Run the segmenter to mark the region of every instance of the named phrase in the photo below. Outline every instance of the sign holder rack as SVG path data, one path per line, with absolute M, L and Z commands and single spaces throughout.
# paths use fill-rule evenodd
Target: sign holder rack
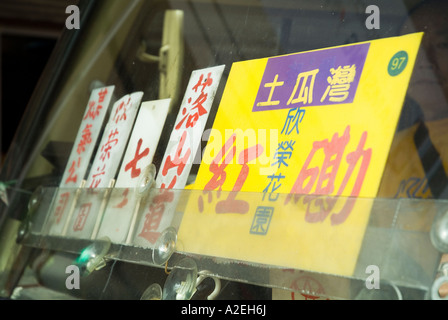
M 382 285 L 392 284 L 400 294 L 409 290 L 418 292 L 424 297 L 433 294 L 435 284 L 441 286 L 441 279 L 435 277 L 440 267 L 440 259 L 444 249 L 440 226 L 448 217 L 448 201 L 440 200 L 405 199 L 356 199 L 356 201 L 371 202 L 372 206 L 369 222 L 365 231 L 355 270 L 349 275 L 333 274 L 329 272 L 322 272 L 278 264 L 275 260 L 268 264 L 255 261 L 246 261 L 229 257 L 219 257 L 184 251 L 182 247 L 182 240 L 162 232 L 153 247 L 144 247 L 127 242 L 118 243 L 104 237 L 98 239 L 82 238 L 77 239 L 61 235 L 46 235 L 42 221 L 46 221 L 46 215 L 51 212 L 49 205 L 54 194 L 58 192 L 58 188 L 42 188 L 39 192 L 39 199 L 32 198 L 33 203 L 19 231 L 18 241 L 25 246 L 79 255 L 87 248 L 98 242 L 107 242 L 110 247 L 103 257 L 103 262 L 114 260 L 166 269 L 173 271 L 185 259 L 192 259 L 196 265 L 198 270 L 213 277 L 278 289 L 312 295 L 323 295 L 329 298 L 348 299 L 376 292 L 368 288 L 367 281 L 374 282 L 373 266 L 380 270 L 379 279 Z M 170 190 L 180 197 L 179 205 L 176 209 L 177 219 L 173 219 L 172 225 L 168 228 L 170 232 L 177 231 L 181 223 L 184 207 L 189 197 L 203 192 L 199 190 Z M 297 288 L 294 284 L 298 274 L 308 276 L 325 285 L 325 293 Z M 284 255 L 295 253 L 294 247 L 285 244 Z M 346 289 L 354 286 L 362 289 L 357 294 Z M 156 194 L 164 190 L 152 188 L 147 192 Z M 298 206 L 296 214 L 303 214 Z M 302 259 L 310 259 L 305 254 Z M 281 193 L 280 197 L 288 196 Z M 221 190 L 221 196 L 226 194 Z M 99 198 L 103 192 L 98 192 Z M 161 251 L 165 250 L 162 257 Z

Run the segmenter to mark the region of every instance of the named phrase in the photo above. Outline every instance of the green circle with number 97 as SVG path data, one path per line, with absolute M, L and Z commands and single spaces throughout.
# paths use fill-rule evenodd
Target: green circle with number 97
M 389 63 L 388 67 L 388 71 L 389 75 L 394 76 L 396 76 L 400 74 L 405 68 L 407 64 L 408 60 L 408 55 L 406 51 L 399 51 L 392 57 Z

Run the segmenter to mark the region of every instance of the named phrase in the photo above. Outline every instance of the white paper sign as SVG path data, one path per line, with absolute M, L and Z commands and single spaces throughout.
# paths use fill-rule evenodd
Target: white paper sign
M 112 86 L 93 90 L 91 95 L 72 149 L 64 174 L 60 183 L 60 187 L 79 187 L 84 178 L 98 138 L 105 118 L 114 89 L 114 86 Z
M 215 95 L 225 67 L 225 65 L 193 71 L 188 84 L 164 157 L 156 179 L 156 188 L 167 189 L 181 189 L 185 188 L 194 158 L 202 140 L 202 136 Z M 133 244 L 145 247 L 153 246 L 159 234 L 171 225 L 178 199 L 175 194 L 166 190 L 153 198 L 139 223 Z
M 105 207 L 109 193 L 105 188 L 111 188 L 111 181 L 116 178 L 119 166 L 129 139 L 130 133 L 134 124 L 136 116 L 138 112 L 143 92 L 136 92 L 123 97 L 116 102 L 113 107 L 99 146 L 94 159 L 85 187 L 89 189 L 102 189 L 100 190 L 88 190 L 81 195 L 68 225 L 66 232 L 67 236 L 79 238 L 90 238 L 97 220 L 98 215 L 101 215 Z
M 63 228 L 73 199 L 74 189 L 80 187 L 87 172 L 89 163 L 91 158 L 108 110 L 115 87 L 109 86 L 93 90 L 91 94 L 85 111 L 70 155 L 61 181 L 59 186 L 60 188 L 55 197 L 55 201 L 53 206 L 54 210 L 50 215 L 48 221 L 50 225 L 50 234 L 61 234 Z
M 98 150 L 95 157 L 86 185 L 89 188 L 105 188 L 109 186 L 111 180 L 115 178 L 125 149 L 138 111 L 143 93 L 137 92 L 123 97 L 114 104 L 109 120 L 107 124 Z
M 151 101 L 142 103 L 124 158 L 115 186 L 117 188 L 128 188 L 135 187 L 144 168 L 151 164 L 163 129 L 168 112 L 171 99 L 163 99 L 165 100 Z
M 202 136 L 215 95 L 225 66 L 221 65 L 216 67 L 193 71 L 188 84 L 187 89 L 180 108 L 160 169 L 157 176 L 156 183 L 157 188 L 184 189 L 191 169 L 196 152 L 200 145 Z
M 107 236 L 115 243 L 120 243 L 126 240 L 138 199 L 135 195 L 135 189 L 143 174 L 146 167 L 152 164 L 153 160 L 167 116 L 171 99 L 164 99 L 155 101 L 143 102 L 136 120 L 118 176 L 115 186 L 108 203 L 97 237 Z

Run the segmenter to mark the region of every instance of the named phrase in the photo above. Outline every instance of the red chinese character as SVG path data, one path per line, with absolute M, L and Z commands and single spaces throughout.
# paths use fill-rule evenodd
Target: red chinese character
M 79 156 L 77 161 L 73 160 L 71 165 L 69 169 L 69 175 L 65 182 L 65 184 L 68 184 L 70 182 L 77 183 L 77 174 L 75 174 L 76 168 L 79 168 L 80 166 L 81 160 L 81 156 L 80 158 Z
M 162 203 L 160 202 L 167 203 L 171 203 L 174 199 L 174 194 L 171 190 L 164 188 L 160 188 L 159 193 L 154 197 L 153 202 L 156 203 Z
M 55 210 L 56 224 L 59 224 L 62 217 L 64 213 L 70 194 L 69 192 L 65 192 L 60 195 L 58 202 L 59 205 L 57 206 Z
M 316 280 L 309 276 L 301 276 L 296 279 L 291 283 L 291 289 L 295 290 L 291 293 L 291 297 L 293 301 L 295 298 L 294 292 L 298 292 L 307 300 L 315 300 L 320 298 L 320 295 L 324 295 L 325 293 L 324 287 Z M 319 295 L 312 295 L 307 293 L 314 293 Z M 301 292 L 306 292 L 306 294 Z
M 284 205 L 287 205 L 292 199 L 295 205 L 303 196 L 302 194 L 289 193 L 285 198 Z
M 199 196 L 198 201 L 198 208 L 201 213 L 204 211 L 204 201 L 202 196 Z M 208 190 L 204 190 L 203 193 L 203 195 L 207 195 L 207 199 L 208 203 L 211 203 L 213 200 L 213 196 L 212 192 Z M 220 191 L 218 191 L 218 199 L 220 196 Z
M 303 204 L 308 204 L 306 211 L 305 217 L 305 221 L 311 223 L 323 222 L 328 215 L 333 209 L 337 201 L 336 197 L 322 196 L 305 196 L 303 200 Z M 312 211 L 312 206 L 317 207 L 317 211 Z
M 161 183 L 161 188 L 166 189 L 173 189 L 177 181 L 177 176 L 174 176 L 172 180 L 171 181 L 167 187 L 165 183 Z
M 76 218 L 73 226 L 73 230 L 76 231 L 82 231 L 84 227 L 87 220 L 88 215 L 89 215 L 92 203 L 84 203 L 86 204 L 82 204 L 78 214 Z
M 333 135 L 331 142 L 327 140 L 319 141 L 315 142 L 311 151 L 305 162 L 290 193 L 309 194 L 317 179 L 316 189 L 314 194 L 331 194 L 334 190 L 334 184 L 336 177 L 346 146 L 350 139 L 350 126 L 346 126 L 343 136 L 339 137 L 337 133 Z M 372 149 L 363 150 L 364 148 L 367 136 L 367 132 L 363 132 L 356 150 L 350 153 L 346 157 L 346 161 L 349 166 L 335 196 L 341 196 L 358 162 L 362 158 L 360 169 L 350 196 L 354 197 L 358 196 L 370 162 Z M 321 208 L 321 212 L 309 213 L 310 206 L 308 206 L 307 215 L 306 219 L 310 222 L 322 221 L 327 216 L 334 206 L 334 200 L 329 198 L 325 200 L 329 206 L 324 207 L 324 202 L 315 199 L 315 203 Z M 353 208 L 354 204 L 353 199 L 347 199 L 343 209 L 339 213 L 331 215 L 331 221 L 332 225 L 339 224 L 345 221 Z M 325 157 L 320 171 L 318 167 L 309 168 L 309 164 L 319 149 L 323 149 Z M 302 185 L 309 179 L 305 186 Z M 313 201 L 308 199 L 306 203 Z
M 323 222 L 330 213 L 334 207 L 337 201 L 337 197 L 327 196 L 314 196 L 299 194 L 295 194 L 289 193 L 285 200 L 285 205 L 289 203 L 292 199 L 296 205 L 301 199 L 302 201 L 300 202 L 306 205 L 305 216 L 305 221 L 309 223 L 314 223 Z
M 203 107 L 203 103 L 207 100 L 208 94 L 204 92 L 205 88 L 211 86 L 214 80 L 211 77 L 211 73 L 208 73 L 207 77 L 204 81 L 204 76 L 205 75 L 201 74 L 198 81 L 192 88 L 197 94 L 199 87 L 201 87 L 200 93 L 198 97 L 193 103 L 194 107 L 191 109 L 192 113 L 187 115 L 187 108 L 185 107 L 183 108 L 182 113 L 183 117 L 175 127 L 178 131 L 186 120 L 187 120 L 186 124 L 186 128 L 194 127 L 197 122 L 201 116 L 207 114 L 207 110 Z M 188 100 L 189 105 L 192 100 L 191 96 Z
M 139 176 L 141 172 L 141 169 L 136 167 L 137 166 L 137 162 L 142 158 L 148 155 L 150 150 L 147 148 L 141 153 L 140 154 L 140 150 L 143 140 L 140 138 L 138 142 L 137 148 L 134 159 L 129 162 L 125 167 L 125 172 L 131 169 L 131 178 L 135 178 Z
M 97 168 L 97 173 L 92 175 L 92 181 L 89 187 L 92 188 L 97 188 L 101 181 L 101 177 L 99 176 L 105 175 L 105 171 L 106 165 L 104 164 L 102 168 L 100 167 Z
M 313 142 L 313 148 L 309 154 L 304 164 L 290 193 L 309 194 L 317 179 L 319 177 L 316 188 L 315 194 L 330 194 L 334 189 L 334 182 L 345 148 L 350 138 L 349 133 L 349 127 L 347 127 L 342 137 L 339 137 L 337 133 L 334 134 L 330 143 L 327 139 L 320 141 Z M 318 167 L 309 168 L 309 164 L 314 157 L 316 153 L 319 149 L 323 149 L 325 156 L 321 171 Z M 303 185 L 308 178 L 309 180 L 305 187 Z M 328 181 L 325 187 L 323 187 L 324 182 L 328 180 Z
M 225 169 L 229 163 L 233 161 L 236 150 L 236 146 L 234 145 L 236 140 L 236 134 L 233 134 L 225 143 L 224 145 L 212 162 L 209 167 L 209 171 L 213 173 L 213 176 L 208 183 L 204 187 L 205 190 L 216 190 L 214 189 L 222 190 L 222 186 L 226 179 L 226 174 Z M 222 165 L 218 163 L 222 160 Z
M 207 78 L 202 83 L 204 76 L 205 75 L 201 74 L 199 79 L 197 83 L 192 89 L 193 89 L 196 93 L 198 89 L 201 85 L 201 92 L 203 92 L 207 86 L 211 86 L 213 82 L 213 80 L 211 77 L 211 73 L 208 73 Z
M 248 163 L 261 155 L 264 149 L 260 144 L 242 150 L 238 157 L 238 164 L 242 165 L 241 170 L 233 187 L 226 200 L 222 200 L 217 203 L 215 209 L 215 213 L 238 213 L 243 214 L 248 212 L 249 208 L 247 201 L 236 199 L 237 193 L 242 189 L 243 185 L 247 178 L 249 173 L 249 168 Z M 235 143 L 236 139 L 236 135 L 234 133 L 226 142 L 223 147 L 209 166 L 209 170 L 213 173 L 213 176 L 203 189 L 208 190 L 216 190 L 221 191 L 226 178 L 226 174 L 225 170 L 228 164 L 233 160 L 236 149 Z M 222 164 L 218 163 L 223 160 Z
M 145 238 L 147 240 L 151 243 L 155 243 L 157 240 L 160 234 L 157 230 L 160 224 L 163 215 L 164 209 L 164 203 L 158 204 L 152 207 L 149 213 L 145 217 L 144 227 L 139 235 L 139 237 Z
M 108 141 L 101 147 L 101 151 L 102 153 L 100 156 L 100 160 L 104 162 L 105 160 L 110 158 L 110 150 L 111 150 L 113 146 L 117 145 L 118 141 L 118 137 L 114 139 L 115 136 L 119 134 L 118 129 L 114 129 L 116 130 L 110 132 L 108 137 Z
M 88 105 L 89 107 L 89 108 L 83 120 L 90 118 L 93 120 L 98 116 L 102 107 L 101 105 L 96 106 L 96 102 L 94 101 L 90 101 Z
M 130 105 L 131 101 L 131 97 L 129 97 L 127 101 L 127 102 L 122 101 L 116 110 L 113 119 L 117 124 L 120 121 L 126 120 L 127 118 L 126 111 L 127 113 L 127 107 Z
M 177 167 L 177 176 L 181 175 L 186 165 L 188 160 L 191 153 L 191 149 L 189 147 L 182 158 L 181 155 L 183 153 L 183 149 L 186 139 L 187 135 L 187 131 L 184 131 L 182 135 L 181 139 L 178 145 L 173 158 L 170 155 L 167 157 L 162 169 L 162 176 L 166 176 L 169 170 L 173 168 Z M 177 179 L 176 175 L 171 182 L 168 188 L 169 189 L 173 188 Z M 165 186 L 165 184 L 162 185 Z
M 85 147 L 86 145 L 91 143 L 92 142 L 91 137 L 91 133 L 90 128 L 93 126 L 90 124 L 86 124 L 86 127 L 83 129 L 82 134 L 82 138 L 80 142 L 77 147 L 77 153 L 80 154 L 84 152 L 85 151 Z
M 192 113 L 190 114 L 185 115 L 186 114 L 186 109 L 185 107 L 182 111 L 183 116 L 184 115 L 183 119 L 176 125 L 175 129 L 178 130 L 180 129 L 185 120 L 187 120 L 185 128 L 190 128 L 195 126 L 200 117 L 207 113 L 207 111 L 203 106 L 203 104 L 207 99 L 208 94 L 201 92 L 198 98 L 193 103 L 194 107 L 191 109 Z M 188 103 L 190 103 L 192 98 L 188 98 Z
M 120 209 L 124 207 L 128 203 L 128 199 L 127 196 L 129 192 L 129 190 L 130 189 L 126 188 L 123 193 L 122 196 L 123 196 L 123 200 L 115 206 L 113 207 L 116 208 L 120 208 Z
M 98 94 L 99 97 L 98 102 L 100 103 L 104 102 L 105 96 L 106 96 L 108 92 L 107 88 L 103 88 Z
M 151 243 L 155 243 L 160 235 L 160 232 L 157 232 L 165 210 L 165 204 L 174 201 L 174 193 L 166 189 L 162 189 L 158 195 L 154 197 L 152 204 L 150 206 L 148 214 L 146 214 L 143 228 L 141 232 L 138 236 L 146 239 Z
M 368 167 L 370 163 L 372 152 L 371 148 L 364 150 L 365 144 L 367 137 L 367 132 L 365 131 L 362 135 L 356 150 L 348 154 L 346 158 L 346 162 L 350 165 L 349 166 L 338 191 L 337 195 L 341 195 L 345 188 L 358 162 L 362 158 L 358 174 L 355 181 L 353 188 L 350 194 L 351 198 L 347 198 L 344 206 L 340 212 L 331 216 L 331 221 L 332 225 L 342 224 L 347 218 L 354 206 L 356 199 L 354 198 L 359 195 Z

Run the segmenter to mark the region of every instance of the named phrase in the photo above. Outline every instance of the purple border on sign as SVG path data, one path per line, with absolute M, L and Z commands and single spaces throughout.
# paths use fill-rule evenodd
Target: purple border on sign
M 252 111 L 261 111 L 301 107 L 305 107 L 349 103 L 353 102 L 362 72 L 369 48 L 370 43 L 359 44 L 310 52 L 300 53 L 289 55 L 269 58 L 262 78 Z M 333 88 L 329 83 L 329 79 L 333 76 L 329 69 L 335 70 L 339 67 L 352 66 L 355 66 L 356 72 L 353 80 L 349 84 L 346 96 L 343 101 L 330 101 L 329 90 Z M 302 96 L 308 94 L 309 99 L 304 102 L 294 102 L 299 95 L 300 90 L 304 84 L 305 90 Z M 341 86 L 337 90 L 335 86 L 334 91 L 336 96 L 341 96 Z M 308 77 L 304 77 L 298 82 L 299 74 L 305 75 L 309 72 Z M 275 100 L 275 104 L 262 105 Z M 321 98 L 325 96 L 326 97 L 322 102 Z M 312 84 L 312 90 L 310 90 Z

